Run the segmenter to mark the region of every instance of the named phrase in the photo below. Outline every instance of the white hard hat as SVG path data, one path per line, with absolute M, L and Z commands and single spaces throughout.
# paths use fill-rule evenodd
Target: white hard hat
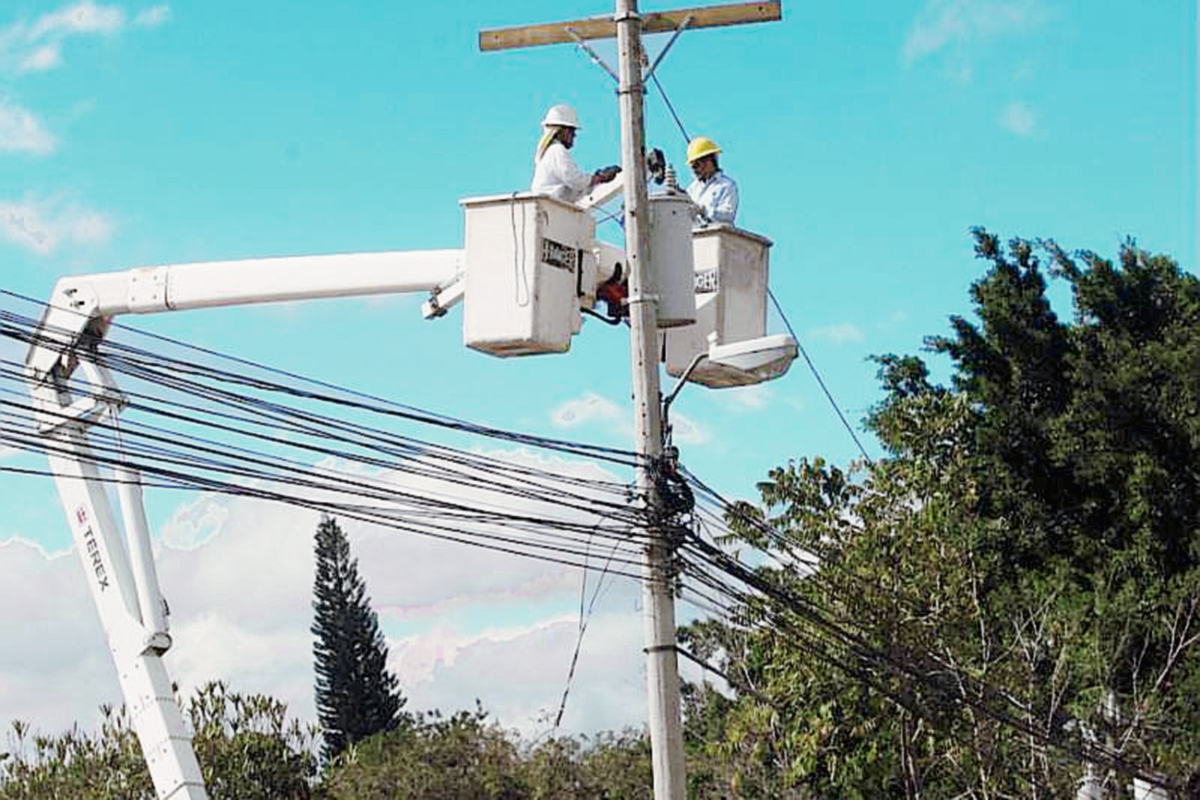
M 572 106 L 565 104 L 558 104 L 550 108 L 547 112 L 541 124 L 544 126 L 559 126 L 579 129 L 577 114 L 575 110 Z

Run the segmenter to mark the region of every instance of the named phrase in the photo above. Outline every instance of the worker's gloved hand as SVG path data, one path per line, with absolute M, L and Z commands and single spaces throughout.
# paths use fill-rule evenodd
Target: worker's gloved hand
M 594 184 L 606 183 L 614 179 L 621 171 L 621 167 L 613 165 L 596 170 L 592 179 Z
M 667 165 L 663 151 L 658 148 L 654 148 L 647 153 L 646 162 L 646 166 L 649 179 L 660 185 L 665 181 Z

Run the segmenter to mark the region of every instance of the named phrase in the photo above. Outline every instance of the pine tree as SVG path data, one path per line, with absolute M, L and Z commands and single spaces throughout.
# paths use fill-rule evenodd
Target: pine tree
M 314 644 L 316 704 L 324 738 L 323 756 L 330 761 L 349 745 L 382 731 L 395 729 L 403 719 L 401 710 L 405 702 L 399 691 L 397 677 L 386 669 L 387 647 L 357 568 L 357 559 L 351 557 L 348 540 L 334 518 L 324 516 L 315 535 L 314 621 L 310 631 L 316 636 Z

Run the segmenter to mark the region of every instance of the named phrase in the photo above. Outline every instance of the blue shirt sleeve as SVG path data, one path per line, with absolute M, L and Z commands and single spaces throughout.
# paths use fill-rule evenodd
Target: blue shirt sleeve
M 713 183 L 717 184 L 712 193 L 710 218 L 715 222 L 734 224 L 738 207 L 739 198 L 736 183 L 722 173 L 714 178 Z
M 688 186 L 687 193 L 698 207 L 704 219 L 711 222 L 734 224 L 738 207 L 739 199 L 736 182 L 720 171 L 706 182 L 695 180 Z

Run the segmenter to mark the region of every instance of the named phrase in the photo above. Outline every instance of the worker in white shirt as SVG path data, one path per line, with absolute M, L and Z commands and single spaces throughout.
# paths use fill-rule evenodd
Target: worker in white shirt
M 738 192 L 736 183 L 720 169 L 717 157 L 722 151 L 714 141 L 706 137 L 698 136 L 689 143 L 687 150 L 687 161 L 697 178 L 687 187 L 687 193 L 697 208 L 702 223 L 722 223 L 734 225 L 738 206 Z
M 531 187 L 531 192 L 547 195 L 566 202 L 578 202 L 593 186 L 610 181 L 620 172 L 620 167 L 607 167 L 588 175 L 579 168 L 569 152 L 579 127 L 575 110 L 570 105 L 560 104 L 550 108 L 542 121 L 543 132 L 535 154 L 535 169 Z

